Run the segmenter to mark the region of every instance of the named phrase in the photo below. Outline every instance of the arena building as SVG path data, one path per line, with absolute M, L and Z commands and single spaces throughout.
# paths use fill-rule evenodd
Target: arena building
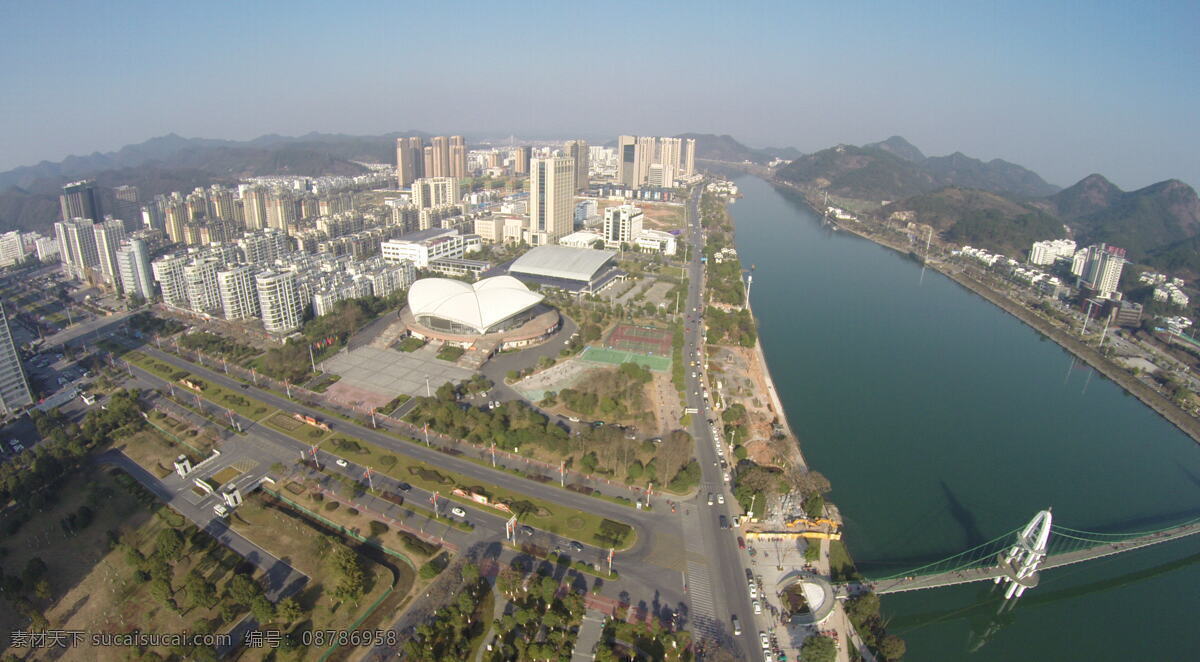
M 530 290 L 524 283 L 510 276 L 496 276 L 471 283 L 441 278 L 426 278 L 415 281 L 408 291 L 408 304 L 401 312 L 401 319 L 410 334 L 420 338 L 438 341 L 472 350 L 480 364 L 496 351 L 538 344 L 552 335 L 561 327 L 561 318 L 556 310 L 542 303 L 544 296 Z
M 534 248 L 515 260 L 509 268 L 509 274 L 527 283 L 535 283 L 543 287 L 551 287 L 577 293 L 596 293 L 622 277 L 623 273 L 614 266 L 617 252 L 559 245 L 546 245 Z

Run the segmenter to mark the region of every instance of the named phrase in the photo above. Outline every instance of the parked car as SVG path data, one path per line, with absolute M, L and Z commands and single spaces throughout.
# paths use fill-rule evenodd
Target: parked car
M 584 551 L 584 548 L 582 544 L 576 541 L 571 541 L 569 544 L 569 548 L 576 553 L 580 553 Z
M 453 507 L 451 510 L 451 514 L 457 517 L 462 518 L 466 516 L 466 512 L 462 508 L 458 507 Z
M 339 458 L 335 460 L 335 464 L 340 467 L 344 468 L 348 467 L 348 464 L 346 460 Z
M 708 495 L 707 500 L 707 504 L 710 506 L 714 505 L 714 494 L 710 492 Z
M 521 533 L 526 536 L 532 536 L 535 532 L 533 528 L 527 525 L 521 526 Z
M 401 482 L 398 486 L 399 490 L 406 492 L 412 489 L 412 486 L 406 482 Z

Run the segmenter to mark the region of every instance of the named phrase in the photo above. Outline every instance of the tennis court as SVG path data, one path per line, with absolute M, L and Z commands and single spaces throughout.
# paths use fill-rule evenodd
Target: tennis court
M 670 357 L 672 348 L 672 333 L 669 329 L 623 324 L 619 324 L 614 329 L 608 339 L 606 346 L 610 349 L 618 350 L 661 357 Z
M 640 364 L 654 371 L 665 372 L 670 370 L 672 362 L 670 356 L 655 356 L 626 351 L 588 346 L 580 356 L 580 360 L 596 363 L 618 365 L 631 362 Z

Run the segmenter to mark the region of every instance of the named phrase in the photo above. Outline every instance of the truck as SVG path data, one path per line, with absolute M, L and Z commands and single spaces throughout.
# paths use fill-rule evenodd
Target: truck
M 216 504 L 213 509 L 214 513 L 220 518 L 227 518 L 229 514 L 227 507 L 223 504 Z

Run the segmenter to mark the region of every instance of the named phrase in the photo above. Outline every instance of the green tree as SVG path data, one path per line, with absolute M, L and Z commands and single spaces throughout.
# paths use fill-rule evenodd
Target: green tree
M 896 661 L 901 659 L 906 653 L 906 642 L 900 637 L 893 635 L 886 635 L 879 644 L 879 653 L 889 661 Z
M 289 624 L 301 618 L 304 613 L 302 608 L 298 601 L 293 597 L 289 597 L 279 601 L 275 608 L 275 617 L 281 624 Z
M 260 625 L 266 625 L 275 619 L 275 607 L 265 596 L 260 594 L 253 599 L 250 606 L 251 612 Z
M 837 655 L 837 648 L 835 642 L 829 637 L 822 635 L 815 635 L 807 638 L 801 646 L 799 658 L 801 662 L 835 662 Z

